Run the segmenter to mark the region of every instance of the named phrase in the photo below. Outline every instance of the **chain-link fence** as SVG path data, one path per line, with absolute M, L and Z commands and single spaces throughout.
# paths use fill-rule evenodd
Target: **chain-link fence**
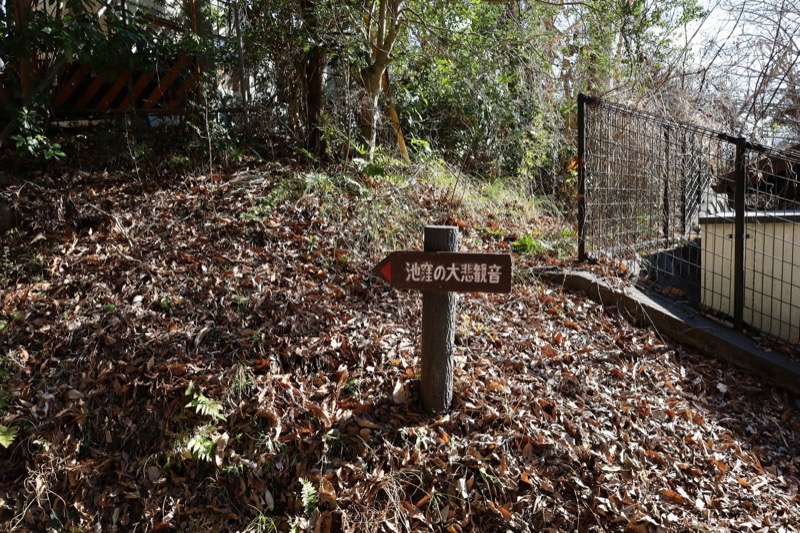
M 745 139 L 693 125 L 679 123 L 653 114 L 582 96 L 579 100 L 579 156 L 580 162 L 579 259 L 593 261 L 611 257 L 633 273 L 640 284 L 685 301 L 741 329 L 751 330 L 794 350 L 800 336 L 800 153 L 768 149 L 748 143 Z

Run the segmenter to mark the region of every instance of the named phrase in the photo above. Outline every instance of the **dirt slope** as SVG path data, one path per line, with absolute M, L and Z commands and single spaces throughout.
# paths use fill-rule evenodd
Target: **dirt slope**
M 17 434 L 0 454 L 0 530 L 209 531 L 548 531 L 798 531 L 799 401 L 747 375 L 662 341 L 654 331 L 633 327 L 616 311 L 518 275 L 512 295 L 466 295 L 459 303 L 454 407 L 445 417 L 421 414 L 417 399 L 419 295 L 390 290 L 368 272 L 384 252 L 420 244 L 422 222 L 459 224 L 468 250 L 507 251 L 512 236 L 534 231 L 541 220 L 506 222 L 438 209 L 448 195 L 421 184 L 347 175 L 335 177 L 276 165 L 159 183 L 105 174 L 78 174 L 48 184 L 13 186 L 14 202 L 26 225 L 2 237 L 0 268 L 0 424 Z M 544 260 L 515 257 L 517 271 Z

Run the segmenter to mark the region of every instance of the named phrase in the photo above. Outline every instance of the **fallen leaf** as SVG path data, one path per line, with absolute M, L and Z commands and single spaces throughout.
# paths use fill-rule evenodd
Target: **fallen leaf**
M 408 396 L 405 388 L 403 383 L 399 379 L 395 384 L 392 395 L 392 399 L 395 404 L 400 405 L 407 403 L 408 400 Z
M 325 477 L 321 477 L 320 479 L 319 496 L 320 500 L 326 503 L 331 504 L 335 504 L 337 499 L 335 490 L 331 482 Z
M 160 469 L 156 466 L 152 466 L 152 465 L 147 468 L 147 473 L 148 477 L 151 482 L 155 482 L 161 478 L 161 474 Z
M 663 489 L 660 494 L 673 503 L 677 503 L 682 505 L 686 505 L 690 503 L 689 500 L 677 492 L 669 489 Z

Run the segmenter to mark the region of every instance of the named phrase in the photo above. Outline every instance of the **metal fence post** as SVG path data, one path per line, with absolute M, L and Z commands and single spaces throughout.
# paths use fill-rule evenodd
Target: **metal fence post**
M 745 154 L 747 146 L 747 140 L 743 137 L 736 137 L 734 205 L 734 263 L 733 267 L 734 327 L 737 331 L 742 331 L 744 326 L 743 313 L 744 307 L 745 281 L 744 277 L 745 243 L 745 221 L 746 175 Z
M 670 241 L 670 221 L 671 217 L 670 194 L 670 180 L 671 176 L 670 155 L 670 126 L 665 124 L 664 129 L 665 154 L 664 175 L 663 198 L 662 197 L 663 208 L 662 230 L 665 246 L 668 246 Z
M 587 99 L 586 95 L 580 93 L 578 96 L 578 118 L 577 116 L 578 140 L 577 168 L 578 174 L 578 219 L 577 223 L 578 227 L 578 262 L 586 261 L 585 238 L 586 200 L 585 165 L 585 107 Z
M 687 204 L 688 200 L 687 195 L 688 178 L 687 159 L 687 148 L 686 131 L 684 130 L 681 136 L 680 163 L 680 189 L 681 225 L 682 237 L 687 236 L 690 230 L 689 225 Z

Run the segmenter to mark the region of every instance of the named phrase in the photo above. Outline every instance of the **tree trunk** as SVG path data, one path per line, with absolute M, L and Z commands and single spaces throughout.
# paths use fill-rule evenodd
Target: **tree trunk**
M 391 86 L 389 78 L 389 69 L 385 68 L 382 80 L 383 91 L 386 98 L 387 98 L 391 123 L 398 143 L 398 148 L 401 154 L 403 161 L 407 163 L 410 162 L 402 130 L 397 112 L 394 103 Z
M 377 125 L 379 114 L 378 106 L 382 79 L 385 71 L 390 61 L 390 56 L 402 24 L 401 7 L 403 0 L 380 0 L 372 3 L 372 8 L 377 8 L 377 12 L 371 10 L 365 18 L 367 43 L 371 51 L 370 64 L 360 72 L 365 91 L 361 106 L 360 121 L 361 137 L 368 153 L 369 158 L 372 159 L 376 143 Z
M 12 212 L 9 206 L 3 198 L 0 198 L 0 235 L 11 229 L 14 225 L 14 217 Z
M 367 151 L 369 159 L 372 159 L 376 145 L 378 119 L 379 117 L 379 102 L 381 79 L 386 65 L 380 66 L 374 64 L 362 71 L 362 79 L 365 91 L 365 95 L 362 101 L 361 120 L 360 128 L 362 140 Z
M 327 63 L 327 47 L 323 44 L 313 46 L 302 56 L 304 72 L 299 73 L 303 78 L 304 85 L 305 123 L 305 145 L 308 150 L 317 155 L 323 154 L 325 149 L 323 145 L 320 118 L 324 103 L 324 74 Z M 321 25 L 318 11 L 317 0 L 300 0 L 301 15 L 310 39 L 319 43 L 318 29 Z
M 27 56 L 19 58 L 19 66 L 20 86 L 24 102 L 28 102 L 33 91 L 33 62 L 31 56 Z M 14 12 L 15 24 L 19 33 L 25 33 L 25 28 L 28 18 L 30 7 L 28 3 L 23 0 L 16 0 L 14 7 Z M 26 39 L 25 44 L 30 49 L 29 44 Z
M 327 65 L 327 50 L 322 47 L 315 47 L 308 53 L 305 72 L 306 82 L 307 139 L 306 144 L 307 149 L 313 153 L 320 155 L 324 153 L 325 148 L 322 136 L 320 118 L 324 103 L 324 72 Z

